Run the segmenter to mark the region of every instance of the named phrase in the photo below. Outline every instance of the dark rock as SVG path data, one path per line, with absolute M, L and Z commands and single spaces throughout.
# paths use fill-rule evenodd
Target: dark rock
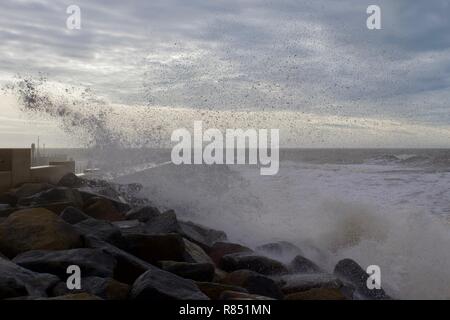
M 245 289 L 241 287 L 230 285 L 223 284 L 219 283 L 209 282 L 196 282 L 197 285 L 200 290 L 207 296 L 212 300 L 216 300 L 220 299 L 221 296 L 224 291 L 233 291 L 237 292 L 248 293 L 249 292 Z
M 158 215 L 157 215 L 152 219 L 147 220 L 146 225 L 146 233 L 152 234 L 171 233 L 181 233 L 181 229 L 179 225 L 178 220 L 174 211 L 170 210 Z
M 126 241 L 122 235 L 121 230 L 111 223 L 107 221 L 89 218 L 74 225 L 77 230 L 86 237 L 91 236 L 107 242 L 122 249 L 126 249 Z
M 245 269 L 251 270 L 260 273 L 264 275 L 274 275 L 285 274 L 289 271 L 287 269 L 281 262 L 262 256 L 244 253 L 236 253 L 223 256 L 219 264 L 220 268 L 226 271 L 231 272 L 236 270 Z
M 179 224 L 181 228 L 181 231 L 184 237 L 200 246 L 204 250 L 208 251 L 213 244 L 220 241 L 226 241 L 227 237 L 224 232 L 205 227 L 195 223 L 191 222 L 187 222 L 179 221 Z
M 60 280 L 56 276 L 48 274 L 34 272 L 26 269 L 8 260 L 0 258 L 0 299 L 11 298 L 27 295 L 31 295 L 41 297 L 45 297 L 49 289 L 55 285 Z
M 16 204 L 18 199 L 27 198 L 29 197 L 50 189 L 56 187 L 52 185 L 47 183 L 25 183 L 21 185 L 21 186 L 11 190 L 10 193 L 12 196 L 16 198 Z
M 0 252 L 9 257 L 13 257 L 20 253 L 32 250 L 62 250 L 83 247 L 83 240 L 81 234 L 75 230 L 72 226 L 66 223 L 55 214 L 45 209 L 37 208 L 18 211 L 10 215 L 0 226 Z
M 42 250 L 30 251 L 19 255 L 13 259 L 13 262 L 23 267 L 36 272 L 49 273 L 56 275 L 62 279 L 67 278 L 67 268 L 71 265 L 76 265 L 80 267 L 82 276 L 86 277 L 88 276 L 113 277 L 115 268 L 117 263 L 115 258 L 108 254 L 107 254 L 100 250 L 82 248 L 80 249 L 76 249 L 56 251 L 48 251 Z
M 283 299 L 283 294 L 277 284 L 271 279 L 256 272 L 249 270 L 239 270 L 228 274 L 222 282 L 223 284 L 232 285 L 245 288 L 249 293 L 261 295 L 278 299 Z
M 369 289 L 367 285 L 367 280 L 369 276 L 363 268 L 357 263 L 351 259 L 343 259 L 337 263 L 334 270 L 334 274 L 338 277 L 350 288 L 350 292 L 354 290 L 352 297 L 354 299 L 361 299 L 380 300 L 391 299 L 385 292 L 382 288 L 378 289 Z
M 81 301 L 88 300 L 103 300 L 99 297 L 88 293 L 76 293 L 74 294 L 69 294 L 61 296 L 49 298 L 40 298 L 35 300 L 83 300 Z
M 184 259 L 185 245 L 182 237 L 178 234 L 157 234 L 153 235 L 147 234 L 125 234 L 124 237 L 125 238 L 128 252 L 152 264 L 162 260 L 183 261 Z
M 16 206 L 18 200 L 16 196 L 11 191 L 9 192 L 0 193 L 0 203 L 7 204 L 12 207 Z
M 87 219 L 90 217 L 85 214 L 80 209 L 72 207 L 67 207 L 61 212 L 60 217 L 61 219 L 70 224 L 75 224 Z
M 314 288 L 306 291 L 293 293 L 286 296 L 284 300 L 346 300 L 346 298 L 343 294 L 340 289 L 332 288 Z
M 124 220 L 125 218 L 124 214 L 120 213 L 111 201 L 107 199 L 98 197 L 88 200 L 84 208 L 84 212 L 91 217 L 96 219 L 110 221 L 115 221 Z
M 159 264 L 160 268 L 168 272 L 170 272 L 184 278 L 199 281 L 209 282 L 213 280 L 215 269 L 213 264 L 207 263 L 193 263 L 170 261 L 160 261 Z
M 119 228 L 120 232 L 123 234 L 146 234 L 146 227 L 145 223 L 140 222 L 137 220 L 125 220 L 121 221 L 116 221 L 112 222 L 115 226 Z
M 184 279 L 168 272 L 162 270 L 155 267 L 152 268 L 139 277 L 132 286 L 131 295 L 130 295 L 132 299 L 145 300 L 170 300 L 174 299 L 179 300 L 208 300 L 207 296 L 203 294 L 192 280 Z
M 291 273 L 323 273 L 323 272 L 320 267 L 318 267 L 315 263 L 308 259 L 300 255 L 297 255 L 292 261 L 289 265 L 288 268 Z
M 217 242 L 213 244 L 208 253 L 211 258 L 216 265 L 219 265 L 220 261 L 222 257 L 229 254 L 240 253 L 252 253 L 253 251 L 249 248 L 238 244 L 226 242 Z
M 256 247 L 256 252 L 266 255 L 280 261 L 287 263 L 292 260 L 295 256 L 299 255 L 303 255 L 301 249 L 294 245 L 288 242 L 284 241 L 278 241 L 280 242 L 269 243 Z
M 126 213 L 131 210 L 131 206 L 119 195 L 115 191 L 109 187 L 105 189 L 98 189 L 94 190 L 90 188 L 83 187 L 78 189 L 81 195 L 83 200 L 85 203 L 85 207 L 90 205 L 96 202 L 101 198 L 104 202 L 108 202 L 116 209 L 114 210 L 125 216 Z M 110 193 L 114 193 L 113 196 L 108 196 L 112 194 Z
M 127 211 L 126 218 L 128 220 L 138 220 L 138 221 L 146 223 L 150 221 L 150 222 L 154 219 L 161 215 L 160 211 L 155 207 L 147 206 L 143 207 L 141 207 L 133 209 L 128 212 Z
M 190 241 L 186 239 L 182 239 L 185 245 L 184 260 L 188 262 L 197 263 L 205 263 L 214 264 L 210 257 L 209 257 L 201 247 Z
M 151 268 L 152 268 L 152 265 L 110 244 L 97 238 L 93 237 L 86 237 L 86 245 L 91 248 L 100 249 L 104 252 L 114 257 L 117 261 L 117 265 L 115 271 L 114 279 L 124 283 L 131 284 L 142 274 Z
M 224 291 L 221 295 L 219 299 L 222 300 L 273 300 L 275 299 L 264 296 L 252 294 L 242 293 L 244 292 L 230 291 Z
M 66 295 L 72 293 L 80 293 L 85 292 L 99 297 L 106 300 L 123 300 L 127 299 L 130 290 L 130 286 L 126 284 L 122 283 L 111 278 L 91 277 L 81 278 L 81 285 L 82 289 L 78 290 L 69 290 L 65 282 L 61 282 L 54 287 L 52 291 L 54 296 L 61 296 Z
M 71 204 L 73 207 L 77 207 L 81 208 L 83 205 L 83 201 L 81 196 L 78 190 L 62 187 L 54 188 L 40 192 L 31 196 L 22 198 L 19 199 L 17 205 L 20 206 L 26 206 L 31 207 L 44 206 L 48 204 L 61 203 Z
M 280 282 L 282 285 L 281 289 L 284 294 L 288 294 L 305 291 L 315 288 L 327 288 L 338 289 L 342 287 L 342 282 L 336 277 L 332 275 L 323 273 L 321 274 L 315 273 L 317 274 L 304 274 L 286 275 L 281 277 Z
M 58 186 L 73 188 L 79 188 L 87 184 L 87 181 L 79 177 L 73 173 L 69 173 L 62 177 L 58 183 Z

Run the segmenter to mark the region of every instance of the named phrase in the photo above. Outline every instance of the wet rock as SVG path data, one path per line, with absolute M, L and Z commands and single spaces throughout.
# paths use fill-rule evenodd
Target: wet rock
M 248 293 L 249 292 L 245 289 L 241 287 L 230 285 L 223 284 L 219 283 L 209 282 L 196 282 L 197 285 L 200 290 L 207 296 L 211 299 L 214 300 L 219 300 L 223 292 L 228 291 L 240 292 L 244 293 Z
M 286 267 L 280 262 L 267 257 L 261 256 L 245 253 L 236 253 L 223 256 L 219 264 L 220 268 L 224 270 L 229 272 L 241 269 L 246 269 L 254 271 L 264 275 L 271 275 L 286 274 L 288 271 Z
M 327 288 L 338 289 L 342 287 L 342 282 L 336 277 L 329 274 L 324 273 L 320 274 L 304 274 L 286 275 L 281 277 L 280 282 L 282 285 L 281 289 L 284 294 L 288 294 L 300 292 L 309 290 L 315 288 Z
M 289 265 L 288 268 L 291 273 L 319 273 L 323 272 L 320 267 L 310 260 L 300 255 L 297 255 L 292 261 Z
M 73 225 L 89 218 L 84 212 L 77 208 L 71 207 L 67 207 L 61 212 L 60 217 L 63 220 L 68 223 Z
M 355 299 L 363 299 L 378 300 L 391 299 L 385 292 L 382 288 L 378 289 L 369 289 L 367 285 L 367 280 L 369 276 L 363 268 L 357 263 L 351 259 L 343 259 L 337 263 L 334 270 L 334 274 L 342 280 L 346 285 L 350 289 L 347 291 L 353 291 L 352 298 Z
M 21 186 L 11 190 L 10 193 L 16 199 L 16 203 L 14 204 L 15 206 L 18 200 L 23 198 L 27 198 L 47 190 L 54 188 L 55 186 L 52 185 L 47 183 L 25 183 L 21 185 Z
M 184 260 L 188 262 L 197 263 L 205 263 L 214 264 L 210 257 L 209 257 L 201 247 L 190 241 L 186 239 L 182 239 L 185 245 Z
M 217 242 L 213 244 L 208 253 L 211 258 L 216 265 L 219 265 L 220 261 L 222 257 L 229 254 L 240 253 L 251 253 L 253 252 L 250 248 L 243 246 L 239 244 L 226 242 Z
M 185 246 L 183 239 L 179 234 L 157 234 L 153 235 L 147 234 L 125 234 L 124 237 L 126 241 L 128 252 L 150 263 L 154 264 L 158 261 L 165 260 L 180 261 L 184 261 Z
M 115 211 L 119 212 L 124 218 L 127 211 L 131 210 L 131 206 L 112 188 L 107 186 L 108 187 L 94 189 L 90 187 L 84 187 L 78 189 L 81 195 L 83 200 L 85 203 L 85 207 L 91 205 L 96 202 L 100 199 L 104 202 L 107 202 L 114 207 Z M 113 192 L 112 196 L 108 196 L 112 194 Z
M 224 291 L 221 295 L 219 299 L 222 300 L 275 300 L 272 298 L 268 297 L 259 295 L 243 293 L 244 292 L 230 291 Z
M 88 293 L 77 293 L 73 294 L 68 294 L 66 295 L 49 298 L 42 298 L 36 300 L 103 300 L 99 297 Z
M 294 245 L 288 242 L 284 241 L 277 242 L 269 243 L 256 247 L 256 252 L 257 252 L 287 263 L 292 260 L 295 256 L 299 255 L 303 255 L 301 249 Z
M 79 188 L 83 186 L 87 185 L 87 181 L 79 177 L 73 173 L 68 173 L 61 178 L 57 185 L 59 186 L 73 188 Z
M 207 296 L 201 292 L 194 282 L 190 280 L 182 278 L 168 272 L 159 269 L 153 266 L 152 268 L 140 276 L 135 282 L 132 287 L 131 294 L 131 299 L 146 300 L 170 300 L 174 299 L 181 300 L 208 300 Z
M 111 221 L 115 221 L 124 220 L 125 218 L 124 214 L 120 213 L 110 200 L 104 198 L 100 198 L 96 197 L 98 198 L 93 198 L 87 201 L 83 211 L 88 215 L 93 218 L 100 220 Z
M 5 204 L 7 204 L 12 207 L 16 206 L 18 200 L 16 196 L 11 192 L 3 192 L 5 193 L 0 193 L 0 203 Z
M 107 254 L 100 250 L 83 248 L 77 249 L 54 251 L 39 250 L 26 252 L 19 255 L 13 259 L 13 262 L 25 268 L 36 272 L 49 273 L 56 275 L 62 279 L 67 278 L 67 268 L 71 265 L 76 265 L 80 267 L 83 276 L 113 277 L 115 268 L 117 263 L 115 258 L 108 254 Z
M 120 248 L 124 249 L 126 246 L 126 241 L 122 235 L 121 230 L 111 223 L 107 221 L 89 218 L 74 225 L 77 230 L 86 237 L 91 236 L 107 242 Z
M 94 237 L 86 237 L 86 245 L 91 248 L 100 249 L 104 252 L 112 256 L 116 259 L 117 263 L 114 276 L 114 279 L 124 283 L 131 284 L 142 274 L 151 268 L 152 268 L 152 265 L 106 242 Z
M 9 216 L 0 226 L 0 252 L 9 257 L 13 257 L 23 252 L 34 250 L 62 250 L 83 247 L 83 240 L 81 234 L 55 214 L 45 209 L 38 208 L 17 211 Z
M 200 246 L 204 250 L 208 251 L 211 246 L 215 243 L 221 241 L 226 241 L 227 237 L 224 232 L 205 227 L 201 225 L 191 222 L 186 222 L 180 221 L 179 224 L 181 228 L 181 231 L 184 237 Z
M 157 215 L 152 219 L 146 220 L 146 233 L 152 234 L 169 233 L 181 233 L 181 229 L 179 225 L 178 220 L 174 211 L 170 210 L 158 215 Z
M 283 294 L 278 286 L 275 281 L 256 272 L 249 270 L 239 270 L 228 274 L 222 282 L 224 284 L 236 286 L 244 288 L 250 293 L 253 294 L 261 295 L 277 299 L 283 299 Z
M 31 196 L 22 198 L 19 199 L 17 205 L 20 206 L 26 206 L 31 207 L 44 206 L 50 204 L 61 203 L 65 203 L 67 207 L 69 204 L 74 207 L 79 207 L 80 209 L 83 205 L 83 201 L 81 196 L 78 190 L 62 187 L 54 188 L 40 192 Z
M 119 228 L 120 232 L 123 234 L 146 234 L 146 227 L 145 223 L 143 223 L 137 220 L 125 220 L 121 221 L 116 221 L 112 222 L 115 226 Z
M 207 263 L 193 263 L 170 261 L 160 261 L 159 265 L 161 269 L 172 273 L 184 278 L 199 281 L 209 282 L 213 280 L 215 269 L 213 264 Z
M 306 291 L 294 293 L 285 296 L 285 300 L 346 300 L 346 298 L 343 294 L 340 289 L 332 288 L 315 288 Z
M 160 211 L 155 207 L 147 206 L 143 206 L 145 207 L 141 207 L 133 209 L 128 212 L 127 211 L 126 218 L 128 220 L 137 220 L 144 223 L 150 222 L 154 219 L 161 215 Z
M 41 273 L 37 273 L 22 267 L 8 260 L 0 258 L 0 298 L 3 299 L 31 295 L 41 297 L 47 296 L 48 290 L 56 284 L 59 280 L 57 276 Z
M 78 290 L 69 290 L 65 282 L 60 282 L 54 287 L 52 291 L 54 296 L 61 296 L 66 295 L 72 293 L 81 293 L 83 292 L 91 294 L 106 300 L 123 300 L 127 299 L 130 290 L 130 286 L 126 284 L 120 282 L 111 278 L 91 277 L 81 278 L 81 285 L 82 289 Z

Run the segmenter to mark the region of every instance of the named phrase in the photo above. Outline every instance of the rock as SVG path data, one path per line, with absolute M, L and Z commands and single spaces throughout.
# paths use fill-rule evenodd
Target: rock
M 18 200 L 16 196 L 11 191 L 9 192 L 0 193 L 0 203 L 7 204 L 12 207 L 16 206 Z
M 229 254 L 240 253 L 247 252 L 245 253 L 250 253 L 254 252 L 251 249 L 246 247 L 239 244 L 232 243 L 226 242 L 217 242 L 213 244 L 208 253 L 211 258 L 216 265 L 219 265 L 220 261 L 222 257 Z
M 124 218 L 127 212 L 131 210 L 131 206 L 112 188 L 109 185 L 104 188 L 98 188 L 94 189 L 90 187 L 84 187 L 78 189 L 86 206 L 90 205 L 101 199 L 110 203 L 114 207 L 116 211 L 123 215 Z
M 189 263 L 185 262 L 165 261 L 160 261 L 159 265 L 161 269 L 172 273 L 184 278 L 199 281 L 209 282 L 213 280 L 215 269 L 213 264 L 207 263 Z
M 280 242 L 269 243 L 256 247 L 256 252 L 266 255 L 280 261 L 287 263 L 292 260 L 295 256 L 299 255 L 303 255 L 301 249 L 294 245 L 288 242 L 284 241 L 278 241 Z
M 99 297 L 88 293 L 78 293 L 74 294 L 69 294 L 61 296 L 49 298 L 42 299 L 36 299 L 39 300 L 103 300 Z
M 220 268 L 224 270 L 229 272 L 241 269 L 246 269 L 254 271 L 260 273 L 264 275 L 273 275 L 286 274 L 288 271 L 286 267 L 280 262 L 266 257 L 245 253 L 236 253 L 234 254 L 229 254 L 222 257 L 219 264 Z
M 72 226 L 66 223 L 55 214 L 45 209 L 37 208 L 17 211 L 9 216 L 0 226 L 0 252 L 9 257 L 13 257 L 23 252 L 34 250 L 62 250 L 83 247 L 83 240 L 81 234 L 75 230 Z
M 74 225 L 77 230 L 86 237 L 91 236 L 107 242 L 122 249 L 126 249 L 126 241 L 121 232 L 119 228 L 107 221 L 89 218 Z
M 96 219 L 110 221 L 115 221 L 124 220 L 125 218 L 124 214 L 120 213 L 110 200 L 103 198 L 91 198 L 86 204 L 84 208 L 84 212 L 91 217 Z
M 83 213 L 80 209 L 72 207 L 67 207 L 61 212 L 60 217 L 63 220 L 68 223 L 73 225 L 89 218 L 90 217 Z
M 81 208 L 83 205 L 83 201 L 81 196 L 78 190 L 62 187 L 54 188 L 40 192 L 31 196 L 22 198 L 19 199 L 17 205 L 20 206 L 26 206 L 31 207 L 44 206 L 50 204 L 60 203 L 64 203 L 71 206 Z
M 91 248 L 100 249 L 104 252 L 112 256 L 116 259 L 117 263 L 115 271 L 114 279 L 124 283 L 131 284 L 142 274 L 151 268 L 152 266 L 148 263 L 118 248 L 106 242 L 94 237 L 86 237 L 86 245 Z
M 211 299 L 214 300 L 218 300 L 224 291 L 233 291 L 237 292 L 248 293 L 246 289 L 236 286 L 223 284 L 219 283 L 209 282 L 196 282 L 197 285 L 200 290 L 207 296 Z
M 0 217 L 1 219 L 5 219 L 14 212 L 17 211 L 18 211 L 18 209 L 14 207 L 3 207 L 3 209 L 0 209 Z
M 51 251 L 39 250 L 26 252 L 19 255 L 13 259 L 13 262 L 23 267 L 36 272 L 49 273 L 56 275 L 62 279 L 67 278 L 67 268 L 71 265 L 76 265 L 80 267 L 81 273 L 84 277 L 90 276 L 109 277 L 113 277 L 115 268 L 117 263 L 116 259 L 100 250 L 85 248 L 77 249 L 55 251 Z
M 334 274 L 342 280 L 346 285 L 350 287 L 350 291 L 354 291 L 351 298 L 360 300 L 361 299 L 380 300 L 391 299 L 385 292 L 382 288 L 378 289 L 372 289 L 372 290 L 367 287 L 367 280 L 369 276 L 363 268 L 357 263 L 351 259 L 343 259 L 337 263 L 334 270 Z
M 47 296 L 48 290 L 56 284 L 59 280 L 57 276 L 41 273 L 37 273 L 26 269 L 8 260 L 0 258 L 0 299 L 12 298 L 29 295 L 41 297 Z
M 297 255 L 292 261 L 289 265 L 288 268 L 291 273 L 321 273 L 323 272 L 320 267 L 318 267 L 315 263 L 308 259 L 300 255 Z
M 224 291 L 221 295 L 219 299 L 222 300 L 274 300 L 273 298 L 257 295 L 234 291 Z
M 61 296 L 66 295 L 72 293 L 81 293 L 83 292 L 91 294 L 106 300 L 123 300 L 127 299 L 130 290 L 130 286 L 126 284 L 120 282 L 111 278 L 91 277 L 81 278 L 81 285 L 82 289 L 78 290 L 69 290 L 65 282 L 61 282 L 54 287 L 52 291 L 55 296 Z
M 144 234 L 125 234 L 124 236 L 127 246 L 127 251 L 132 254 L 150 263 L 154 264 L 158 261 L 165 260 L 180 261 L 184 261 L 185 245 L 182 238 L 179 234 L 175 234 L 160 234 L 156 235 Z
M 261 295 L 277 299 L 283 299 L 283 294 L 278 286 L 275 281 L 256 272 L 249 270 L 239 270 L 228 274 L 222 282 L 224 284 L 236 286 L 245 288 L 249 293 L 254 294 Z
M 205 227 L 195 223 L 191 222 L 184 222 L 180 221 L 179 223 L 183 236 L 192 242 L 193 242 L 201 247 L 205 250 L 208 251 L 213 244 L 219 241 L 226 241 L 227 237 L 224 232 Z
M 346 298 L 340 290 L 335 288 L 314 288 L 309 290 L 290 294 L 285 297 L 285 300 L 346 300 Z
M 131 299 L 146 300 L 170 300 L 174 299 L 181 300 L 208 300 L 207 296 L 201 292 L 194 282 L 190 280 L 182 278 L 168 272 L 159 269 L 153 266 L 152 268 L 140 276 L 135 282 L 132 287 L 131 294 Z
M 152 234 L 169 233 L 181 233 L 181 229 L 178 223 L 178 221 L 175 213 L 172 209 L 168 211 L 154 217 L 153 219 L 147 220 L 146 225 L 146 233 Z
M 125 220 L 121 221 L 116 221 L 112 222 L 115 226 L 119 228 L 120 232 L 123 234 L 146 234 L 146 227 L 145 223 L 140 222 L 137 220 Z
M 55 186 L 52 185 L 47 183 L 25 183 L 20 186 L 20 187 L 10 190 L 10 194 L 16 198 L 16 204 L 18 199 L 27 198 L 47 190 L 54 188 Z
M 185 245 L 184 260 L 188 262 L 197 263 L 205 263 L 214 264 L 210 257 L 209 257 L 201 247 L 190 241 L 186 239 L 182 239 Z
M 83 186 L 87 185 L 87 181 L 79 177 L 73 173 L 68 173 L 61 178 L 57 185 L 59 186 L 73 188 L 79 188 Z
M 126 219 L 129 220 L 137 220 L 144 223 L 150 222 L 154 219 L 161 215 L 160 211 L 155 207 L 147 206 L 143 207 L 141 207 L 133 209 L 126 213 Z
M 225 279 L 225 278 L 228 274 L 228 273 L 216 267 L 215 270 L 213 281 L 216 282 L 220 282 Z
M 288 294 L 300 292 L 309 290 L 315 288 L 327 288 L 338 289 L 342 287 L 342 282 L 336 277 L 332 275 L 323 273 L 324 274 L 302 274 L 288 275 L 282 276 L 280 280 L 282 285 L 281 289 L 284 294 Z

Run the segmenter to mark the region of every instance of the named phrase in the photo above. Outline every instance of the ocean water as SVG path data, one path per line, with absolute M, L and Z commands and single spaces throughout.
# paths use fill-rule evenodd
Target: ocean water
M 365 268 L 370 265 L 379 265 L 382 273 L 382 285 L 392 296 L 402 299 L 450 299 L 450 150 L 394 150 L 334 149 L 320 150 L 290 149 L 281 151 L 279 174 L 272 176 L 261 176 L 256 166 L 230 165 L 177 165 L 168 164 L 149 169 L 138 165 L 114 180 L 121 182 L 140 182 L 145 186 L 143 193 L 160 208 L 174 208 L 181 217 L 226 231 L 231 241 L 236 241 L 252 247 L 271 241 L 286 240 L 298 245 L 307 257 L 315 261 L 328 271 L 332 271 L 336 262 L 343 258 L 353 258 Z M 158 161 L 164 160 L 164 152 L 157 155 Z

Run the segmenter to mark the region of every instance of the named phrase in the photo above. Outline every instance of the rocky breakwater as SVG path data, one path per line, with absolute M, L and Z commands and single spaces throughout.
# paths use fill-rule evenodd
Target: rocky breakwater
M 390 299 L 382 289 L 369 290 L 366 286 L 367 274 L 354 260 L 346 259 L 339 262 L 333 273 L 329 273 L 303 255 L 300 249 L 287 242 L 269 243 L 253 249 L 240 244 L 228 242 L 226 233 L 191 222 L 180 220 L 174 211 L 161 212 L 147 200 L 138 197 L 139 185 L 119 185 L 102 181 L 84 180 L 70 173 L 56 185 L 37 183 L 28 183 L 0 195 L 0 299 L 73 300 L 176 299 L 199 300 L 215 299 L 230 300 L 257 300 L 278 299 L 301 300 L 380 299 Z M 68 287 L 69 266 L 77 266 L 80 271 L 81 289 Z M 286 257 L 290 257 L 290 263 L 284 264 Z

